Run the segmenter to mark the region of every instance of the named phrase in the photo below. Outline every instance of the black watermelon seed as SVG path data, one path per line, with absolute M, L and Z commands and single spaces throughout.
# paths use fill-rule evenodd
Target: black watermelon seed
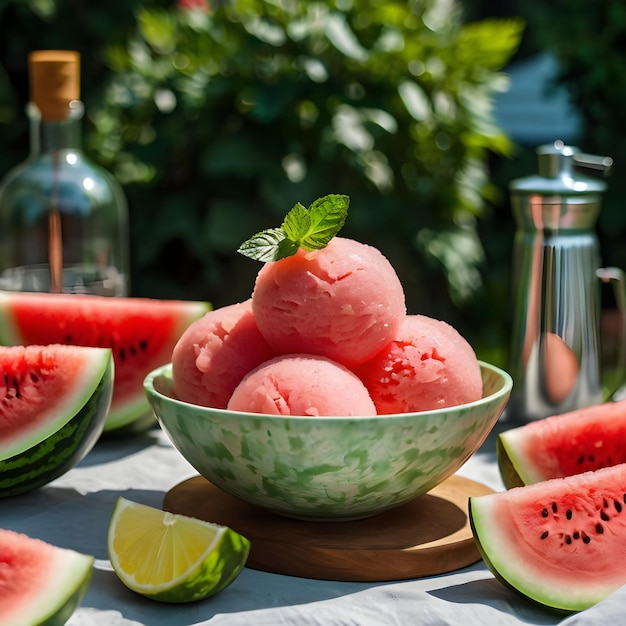
M 580 533 L 577 531 L 576 530 L 573 534 L 573 538 L 577 540 L 580 538 Z
M 622 511 L 622 506 L 620 502 L 616 500 L 614 500 L 614 504 L 615 508 L 618 513 Z
M 601 519 L 604 521 L 609 521 L 610 517 L 604 512 L 606 511 L 601 511 L 600 514 Z
M 139 341 L 139 346 L 142 350 L 146 350 L 148 346 L 148 342 L 144 340 L 140 340 L 142 341 Z
M 603 501 L 603 506 L 604 508 L 608 508 L 609 504 L 606 498 L 604 498 Z
M 553 513 L 557 513 L 557 509 L 558 510 L 556 502 L 553 502 L 551 506 Z
M 589 455 L 588 459 L 592 464 L 595 460 L 595 457 L 593 455 Z
M 570 509 L 569 508 L 566 512 L 566 517 L 568 520 L 572 519 L 572 510 Z
M 547 538 L 549 534 L 550 533 L 546 530 L 541 534 L 541 538 L 542 540 Z
M 570 536 L 569 535 L 565 535 L 565 543 L 567 544 L 571 544 L 572 542 L 572 540 Z
M 542 511 L 541 515 L 545 518 L 548 517 L 549 513 L 547 509 L 545 507 Z M 625 503 L 626 501 L 626 494 L 625 497 Z
M 583 533 L 583 542 L 586 544 L 590 543 L 591 539 L 590 537 Z
M 603 526 L 599 523 L 597 524 L 596 525 L 596 532 L 600 534 L 601 534 L 605 531 L 604 530 Z
M 584 463 L 584 455 L 582 455 L 578 458 L 577 462 L 579 465 L 583 463 Z

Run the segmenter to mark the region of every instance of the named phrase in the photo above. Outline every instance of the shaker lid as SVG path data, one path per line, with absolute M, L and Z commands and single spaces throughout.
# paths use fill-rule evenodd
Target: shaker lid
M 512 192 L 530 194 L 571 196 L 594 195 L 604 191 L 607 186 L 605 182 L 597 177 L 585 174 L 580 170 L 593 171 L 607 176 L 612 166 L 612 158 L 583 154 L 575 147 L 566 145 L 561 141 L 556 141 L 552 144 L 537 147 L 538 165 L 538 174 L 514 180 L 509 185 Z
M 69 102 L 80 99 L 80 56 L 78 52 L 67 50 L 42 50 L 31 52 L 28 57 L 29 67 L 30 99 L 38 108 L 44 121 L 61 121 L 68 116 Z

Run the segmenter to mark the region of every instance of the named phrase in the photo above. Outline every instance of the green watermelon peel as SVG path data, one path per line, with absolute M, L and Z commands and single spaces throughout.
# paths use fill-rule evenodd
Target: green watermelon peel
M 626 569 L 622 566 L 626 559 L 626 463 L 558 479 L 553 479 L 484 496 L 469 498 L 470 524 L 481 556 L 494 575 L 509 588 L 535 603 L 556 612 L 569 613 L 583 610 L 597 604 L 626 583 Z
M 90 584 L 95 557 L 64 548 L 58 547 L 38 539 L 10 530 L 0 529 L 0 626 L 61 626 L 66 623 L 80 605 Z

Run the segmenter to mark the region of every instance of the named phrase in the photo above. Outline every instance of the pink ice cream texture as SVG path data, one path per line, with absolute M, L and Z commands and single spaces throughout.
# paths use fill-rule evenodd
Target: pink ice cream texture
M 252 308 L 260 331 L 277 354 L 302 353 L 322 355 L 349 367 L 368 360 L 394 337 L 406 312 L 404 292 L 397 274 L 387 259 L 377 248 L 346 238 L 335 237 L 321 250 L 307 252 L 301 249 L 294 255 L 279 261 L 266 263 L 258 272 L 252 296 Z
M 407 315 L 394 338 L 387 347 L 368 362 L 354 369 L 368 389 L 379 414 L 391 414 L 424 411 L 459 405 L 481 399 L 483 390 L 480 366 L 473 348 L 455 328 L 445 322 L 422 315 Z
M 252 311 L 251 299 L 227 306 L 210 311 L 190 325 L 177 342 L 172 355 L 172 367 L 173 389 L 175 396 L 182 401 L 214 408 L 225 408 L 234 389 L 248 372 L 275 355 L 258 330 Z
M 342 365 L 324 357 L 305 354 L 279 356 L 262 364 L 246 375 L 236 388 L 227 406 L 228 410 L 275 415 L 308 416 L 372 416 L 376 414 L 376 409 L 364 385 L 355 374 Z

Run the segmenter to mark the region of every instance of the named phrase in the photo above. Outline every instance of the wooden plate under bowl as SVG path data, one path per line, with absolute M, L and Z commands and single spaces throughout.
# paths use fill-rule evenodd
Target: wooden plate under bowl
M 481 557 L 475 544 L 468 517 L 468 497 L 492 493 L 491 489 L 482 484 L 460 476 L 454 475 L 426 494 L 398 507 L 369 518 L 354 521 L 328 522 L 301 521 L 278 515 L 243 501 L 225 492 L 201 476 L 190 478 L 177 485 L 166 494 L 163 504 L 164 510 L 227 526 L 248 538 L 252 542 L 247 567 L 270 572 L 309 578 L 344 581 L 392 581 L 440 574 L 456 570 L 479 561 Z

